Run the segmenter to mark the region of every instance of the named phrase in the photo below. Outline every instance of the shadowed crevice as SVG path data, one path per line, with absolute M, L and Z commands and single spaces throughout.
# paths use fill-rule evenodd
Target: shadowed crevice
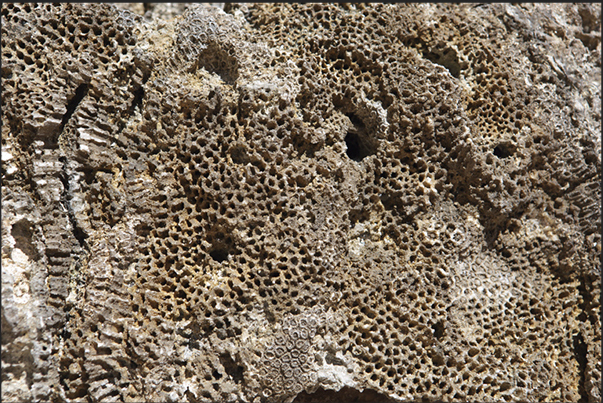
M 78 242 L 81 247 L 87 250 L 88 246 L 85 240 L 89 237 L 82 228 L 78 224 L 71 203 L 72 198 L 69 179 L 69 175 L 67 171 L 67 162 L 66 157 L 63 156 L 58 159 L 62 164 L 62 170 L 59 175 L 59 179 L 63 185 L 63 191 L 61 195 L 61 202 L 65 208 L 68 214 L 68 218 L 72 227 L 72 234 Z
M 575 357 L 577 362 L 578 362 L 580 375 L 578 391 L 580 395 L 580 399 L 579 402 L 589 402 L 588 394 L 586 390 L 585 384 L 587 361 L 587 354 L 588 352 L 586 344 L 581 333 L 573 337 L 573 345 Z
M 76 90 L 75 94 L 67 104 L 67 110 L 62 119 L 60 128 L 59 135 L 63 132 L 64 128 L 67 124 L 75 111 L 81 102 L 87 94 L 89 89 L 89 85 L 84 83 L 78 86 Z

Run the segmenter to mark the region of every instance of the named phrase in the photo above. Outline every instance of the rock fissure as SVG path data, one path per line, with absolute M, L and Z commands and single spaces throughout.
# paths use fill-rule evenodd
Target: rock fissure
M 61 120 L 58 137 L 60 137 L 65 127 L 80 104 L 86 96 L 89 90 L 89 84 L 83 83 L 78 86 L 72 98 L 68 102 L 66 107 L 66 111 Z
M 87 236 L 83 229 L 80 226 L 75 216 L 71 202 L 72 195 L 71 190 L 70 180 L 68 169 L 68 162 L 65 156 L 59 158 L 59 160 L 62 164 L 62 169 L 59 174 L 59 178 L 63 186 L 63 192 L 61 196 L 61 203 L 67 213 L 72 229 L 72 233 L 74 237 L 78 242 L 82 249 L 89 250 L 86 240 Z
M 589 400 L 585 382 L 586 377 L 587 365 L 587 355 L 588 351 L 583 337 L 581 333 L 578 333 L 573 339 L 573 347 L 576 359 L 577 363 L 578 362 L 580 374 L 579 385 L 578 384 L 580 396 L 579 402 L 588 402 Z

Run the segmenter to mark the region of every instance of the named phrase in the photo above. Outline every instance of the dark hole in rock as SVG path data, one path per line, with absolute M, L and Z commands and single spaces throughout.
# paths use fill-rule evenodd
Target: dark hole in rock
M 432 328 L 434 332 L 434 336 L 436 339 L 440 339 L 444 336 L 445 332 L 445 329 L 443 324 L 441 321 L 434 324 L 433 324 Z
M 69 101 L 67 105 L 67 110 L 62 119 L 60 131 L 62 132 L 63 129 L 66 125 L 78 106 L 87 94 L 89 88 L 88 84 L 82 84 L 78 86 L 73 97 Z
M 29 259 L 33 260 L 37 259 L 38 254 L 36 249 L 32 241 L 33 233 L 30 222 L 24 219 L 17 222 L 12 226 L 11 233 L 15 241 L 15 247 L 21 250 Z
M 329 353 L 326 354 L 325 360 L 327 364 L 331 364 L 340 366 L 344 366 L 345 364 L 341 359 L 337 357 L 333 354 Z
M 231 157 L 234 163 L 241 164 L 245 164 L 249 161 L 249 157 L 247 153 L 247 151 L 245 147 L 241 145 L 237 145 L 231 149 Z
M 345 140 L 347 147 L 346 153 L 348 157 L 354 160 L 361 160 L 362 158 L 361 156 L 360 141 L 356 133 L 348 133 Z
M 587 352 L 588 354 L 587 346 L 581 333 L 573 337 L 573 347 L 575 355 L 575 358 L 578 363 L 580 371 L 579 372 L 580 376 L 579 383 L 579 393 L 582 395 L 580 401 L 587 401 L 586 382 L 585 376 L 587 364 Z
M 448 69 L 451 75 L 456 78 L 459 78 L 460 72 L 463 68 L 459 62 L 457 54 L 455 50 L 450 48 L 444 49 L 434 49 L 434 51 L 425 53 L 424 57 L 436 64 L 438 64 Z
M 363 210 L 354 210 L 350 211 L 349 216 L 350 222 L 350 226 L 354 226 L 357 222 L 362 222 L 367 221 L 370 217 L 369 211 L 367 210 L 361 209 Z
M 493 153 L 496 157 L 501 158 L 507 158 L 511 156 L 515 153 L 515 146 L 511 144 L 505 143 L 500 143 L 494 148 Z
M 346 114 L 353 126 L 348 131 L 345 140 L 347 148 L 346 153 L 349 158 L 355 161 L 360 161 L 366 157 L 375 153 L 377 148 L 375 142 L 369 137 L 365 126 L 362 120 L 352 113 Z
M 224 354 L 220 355 L 220 361 L 225 370 L 228 375 L 230 375 L 235 383 L 240 384 L 243 380 L 243 374 L 244 368 L 236 363 L 231 357 L 230 354 Z
M 216 262 L 220 263 L 228 259 L 229 254 L 228 250 L 219 248 L 215 249 L 210 252 L 210 255 Z

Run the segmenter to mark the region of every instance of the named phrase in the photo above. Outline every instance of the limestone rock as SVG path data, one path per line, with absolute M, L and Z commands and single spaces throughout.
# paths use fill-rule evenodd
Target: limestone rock
M 2 401 L 246 402 L 391 401 L 600 401 L 601 365 L 600 278 L 601 228 L 601 9 L 599 4 L 232 4 L 220 5 L 136 4 L 24 4 L 2 3 Z

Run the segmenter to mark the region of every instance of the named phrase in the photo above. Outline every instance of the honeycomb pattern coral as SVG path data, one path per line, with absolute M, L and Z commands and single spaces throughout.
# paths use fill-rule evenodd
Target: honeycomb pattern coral
M 290 317 L 283 322 L 281 332 L 277 333 L 273 341 L 262 354 L 259 375 L 264 384 L 262 395 L 267 398 L 274 396 L 297 394 L 316 383 L 318 377 L 311 348 L 311 344 L 316 334 L 321 319 L 312 314 L 296 317 Z
M 148 5 L 2 3 L 2 401 L 68 401 L 279 402 L 372 399 L 382 401 L 600 401 L 601 363 L 600 289 L 601 285 L 600 5 L 306 4 Z

